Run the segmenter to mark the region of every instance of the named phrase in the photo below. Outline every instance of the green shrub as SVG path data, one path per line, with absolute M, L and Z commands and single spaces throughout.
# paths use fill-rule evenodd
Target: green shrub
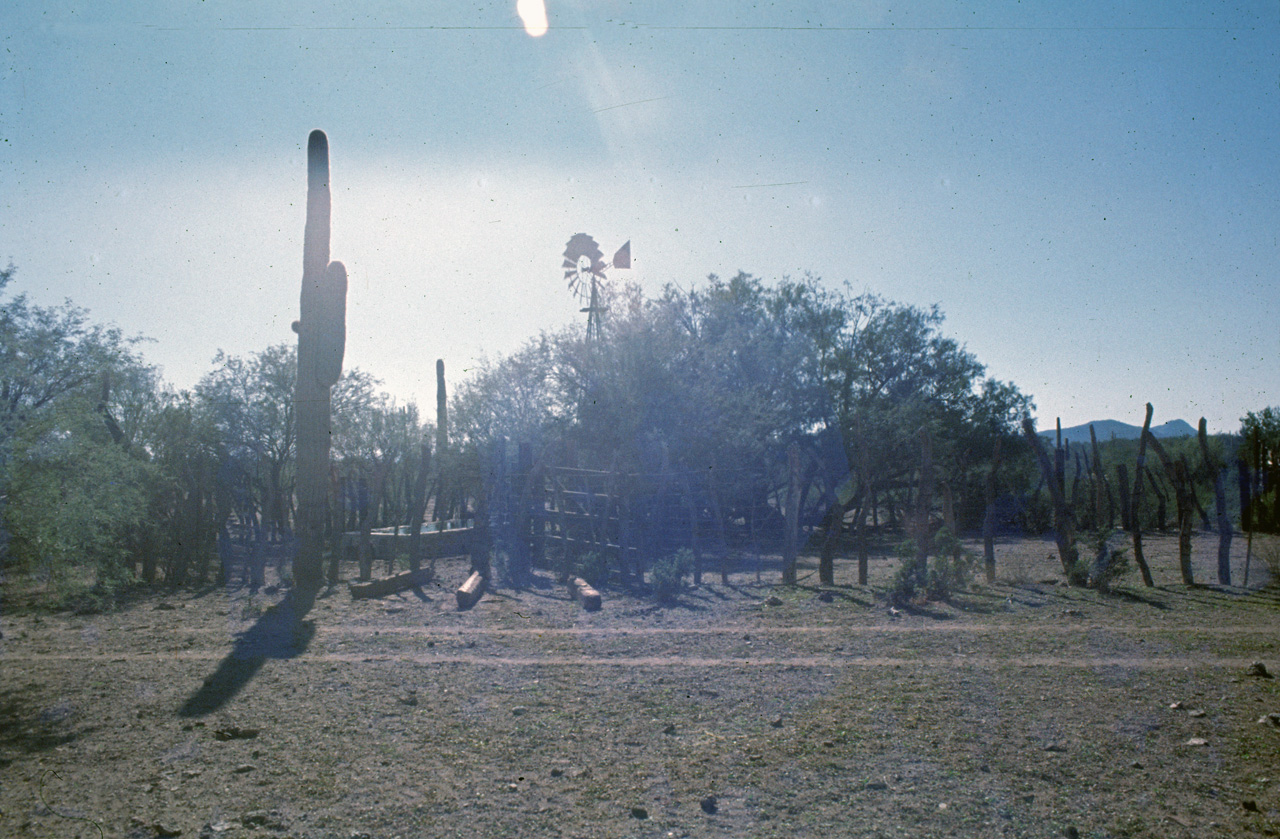
M 68 400 L 42 418 L 23 427 L 13 441 L 13 454 L 7 469 L 5 524 L 11 536 L 7 560 L 20 572 L 33 573 L 52 584 L 55 591 L 68 595 L 91 581 L 107 600 L 133 577 L 127 535 L 146 520 L 149 487 L 156 483 L 155 469 L 113 442 L 92 407 Z
M 1113 533 L 1110 529 L 1104 528 L 1093 532 L 1086 543 L 1089 549 L 1089 556 L 1080 556 L 1071 575 L 1073 583 L 1085 584 L 1101 592 L 1107 592 L 1119 579 L 1132 570 L 1128 554 L 1127 548 L 1109 549 L 1109 540 Z M 1100 563 L 1098 559 L 1104 551 L 1108 552 L 1106 560 Z
M 681 549 L 676 554 L 663 557 L 657 560 L 650 572 L 651 588 L 655 596 L 663 600 L 674 598 L 684 588 L 684 578 L 691 573 L 694 558 L 690 549 Z
M 901 563 L 894 575 L 888 595 L 890 602 L 905 605 L 917 599 L 924 589 L 927 578 L 927 561 L 922 564 L 917 556 L 916 544 L 914 540 L 906 540 L 898 545 L 895 552 L 901 559 Z
M 897 553 L 903 560 L 894 577 L 889 593 L 889 601 L 901 604 L 930 600 L 946 601 L 955 593 L 966 589 L 972 581 L 976 558 L 972 552 L 962 549 L 959 540 L 945 526 L 934 535 L 933 543 L 938 555 L 922 561 L 917 555 L 916 543 L 911 539 L 898 546 Z
M 964 549 L 959 539 L 945 526 L 935 535 L 934 544 L 938 554 L 928 569 L 926 584 L 926 594 L 930 600 L 948 600 L 953 594 L 967 589 L 972 581 L 977 557 L 971 552 Z

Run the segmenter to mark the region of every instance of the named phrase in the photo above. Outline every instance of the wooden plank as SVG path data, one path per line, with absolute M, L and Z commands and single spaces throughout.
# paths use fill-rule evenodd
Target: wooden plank
M 471 608 L 482 597 L 486 583 L 485 577 L 477 571 L 472 573 L 456 592 L 456 597 L 459 611 Z
M 485 528 L 473 527 L 463 529 L 447 530 L 440 532 L 423 532 L 421 540 L 422 558 L 441 558 L 468 555 L 471 551 L 472 545 L 480 545 L 487 536 Z M 395 536 L 390 530 L 382 532 L 374 532 L 370 534 L 371 541 L 393 543 Z M 360 537 L 360 533 L 344 533 L 342 537 L 342 546 L 357 545 Z
M 581 578 L 575 577 L 570 581 L 570 598 L 579 600 L 587 611 L 597 611 L 601 608 L 602 600 L 600 593 Z
M 558 476 L 593 477 L 606 477 L 614 473 L 611 472 L 596 470 L 581 469 L 569 467 L 554 467 L 550 470 L 553 475 Z
M 352 599 L 373 598 L 381 597 L 430 582 L 432 576 L 429 569 L 424 569 L 417 571 L 409 571 L 387 578 L 366 583 L 348 583 Z
M 615 552 L 623 549 L 620 545 L 611 543 L 601 543 L 587 539 L 569 538 L 562 540 L 571 545 L 582 545 Z M 639 547 L 634 545 L 627 545 L 626 550 L 633 553 L 639 551 Z M 562 537 L 556 536 L 557 540 Z

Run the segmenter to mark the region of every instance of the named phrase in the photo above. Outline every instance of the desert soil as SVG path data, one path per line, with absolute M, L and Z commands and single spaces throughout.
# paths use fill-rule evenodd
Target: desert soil
M 1064 586 L 1051 541 L 1019 540 L 998 544 L 999 581 L 911 611 L 890 610 L 884 594 L 897 560 L 873 556 L 871 587 L 855 586 L 856 564 L 840 561 L 836 587 L 818 588 L 813 559 L 803 558 L 800 586 L 781 587 L 776 563 L 747 558 L 725 586 L 715 573 L 668 605 L 620 588 L 605 589 L 603 609 L 587 613 L 547 576 L 527 590 L 498 589 L 460 613 L 452 593 L 467 571 L 461 560 L 440 565 L 439 583 L 377 600 L 355 600 L 340 586 L 304 606 L 287 591 L 238 587 L 149 595 L 106 615 L 36 614 L 6 602 L 0 629 L 0 837 L 403 837 L 436 836 L 694 837 L 899 836 L 1052 837 L 1186 837 L 1275 835 L 1280 829 L 1280 721 L 1280 687 L 1250 669 L 1255 661 L 1279 675 L 1280 590 L 1265 587 L 1255 560 L 1249 589 L 1181 585 L 1174 538 L 1147 540 L 1158 587 L 1148 590 L 1132 577 L 1110 596 Z M 1214 579 L 1216 537 L 1198 534 L 1195 560 L 1198 579 Z M 1245 541 L 1237 538 L 1236 581 L 1243 577 Z

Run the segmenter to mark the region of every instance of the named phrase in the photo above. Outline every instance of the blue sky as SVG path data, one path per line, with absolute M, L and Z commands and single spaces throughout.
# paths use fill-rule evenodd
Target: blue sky
M 1243 412 L 1280 402 L 1280 162 L 1280 10 L 1275 3 L 653 3 L 547 1 L 551 32 L 534 39 L 521 30 L 514 3 L 420 3 L 136 2 L 12 3 L 0 11 L 0 255 L 19 266 L 17 289 L 46 304 L 70 297 L 97 317 L 154 339 L 143 351 L 177 387 L 194 384 L 218 349 L 241 355 L 290 338 L 299 298 L 307 132 L 322 127 L 331 139 L 334 256 L 350 271 L 347 362 L 380 376 L 390 394 L 432 404 L 435 358 L 444 357 L 455 379 L 482 355 L 511 351 L 526 337 L 581 317 L 561 278 L 560 255 L 570 234 L 589 232 L 608 254 L 630 238 L 635 268 L 613 274 L 655 292 L 667 281 L 685 286 L 742 269 L 767 279 L 810 272 L 832 285 L 944 309 L 947 328 L 998 376 L 1035 397 L 1041 426 L 1109 418 L 1141 423 L 1143 403 L 1154 402 L 1157 420 L 1207 418 L 1213 430 L 1234 430 Z

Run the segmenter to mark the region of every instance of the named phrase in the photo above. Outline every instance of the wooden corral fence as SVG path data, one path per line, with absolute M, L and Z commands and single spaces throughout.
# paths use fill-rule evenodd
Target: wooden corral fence
M 622 582 L 641 581 L 652 562 L 687 549 L 692 555 L 692 575 L 699 584 L 705 570 L 719 571 L 725 581 L 731 568 L 731 542 L 748 548 L 748 553 L 785 549 L 788 481 L 780 481 L 777 494 L 762 491 L 754 504 L 721 489 L 715 471 L 664 469 L 649 473 L 534 464 L 529 445 L 521 444 L 513 461 L 508 460 L 504 444 L 497 445 L 487 487 L 487 517 L 495 551 L 505 553 L 512 578 L 523 579 L 534 567 L 554 570 L 560 582 L 567 582 L 583 571 L 591 555 Z M 765 486 L 770 481 L 762 472 L 757 483 Z M 734 473 L 733 480 L 741 482 L 744 476 Z
M 643 571 L 640 563 L 633 516 L 630 477 L 614 472 L 557 467 L 546 470 L 542 486 L 530 494 L 541 495 L 542 503 L 535 508 L 533 525 L 539 532 L 545 547 L 548 540 L 558 549 L 557 572 L 561 580 L 568 580 L 574 573 L 573 560 L 587 553 L 595 553 L 626 578 Z
M 476 527 L 474 521 L 454 521 L 438 523 L 423 523 L 421 534 L 421 558 L 431 562 L 427 572 L 433 572 L 435 559 L 466 555 L 475 557 L 488 549 L 488 536 L 484 527 Z M 386 527 L 373 529 L 368 534 L 368 549 L 361 550 L 364 534 L 357 532 L 346 532 L 341 535 L 340 548 L 344 557 L 359 565 L 360 580 L 369 581 L 375 559 L 386 561 L 388 574 L 393 570 L 395 557 L 401 545 L 407 545 L 411 534 L 407 527 Z

